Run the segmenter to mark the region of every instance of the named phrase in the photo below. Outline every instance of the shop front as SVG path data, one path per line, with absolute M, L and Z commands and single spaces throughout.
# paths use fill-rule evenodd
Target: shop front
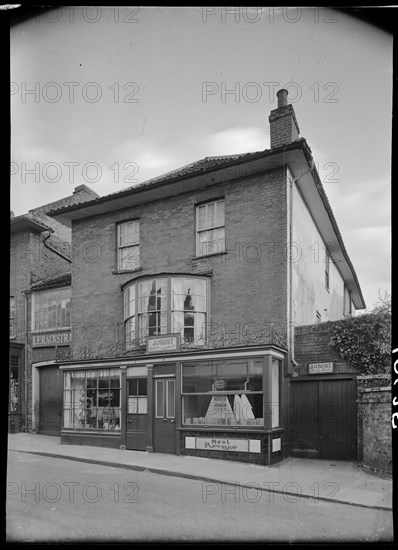
M 284 428 L 280 412 L 282 408 L 285 350 L 272 346 L 247 348 L 243 349 L 160 353 L 154 344 L 144 356 L 107 361 L 85 362 L 81 364 L 61 364 L 64 374 L 63 425 L 61 433 L 61 443 L 88 444 L 151 452 L 168 453 L 226 459 L 263 464 L 271 464 L 283 459 Z

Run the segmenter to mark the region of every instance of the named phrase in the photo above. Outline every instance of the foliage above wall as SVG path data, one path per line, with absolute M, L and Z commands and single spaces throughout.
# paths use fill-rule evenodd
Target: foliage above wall
M 375 308 L 372 312 L 354 317 L 351 317 L 331 323 L 333 336 L 330 341 L 330 345 L 336 349 L 343 360 L 347 361 L 347 363 L 356 368 L 363 374 L 373 374 L 386 373 L 390 372 L 391 366 L 391 304 L 389 299 L 383 301 L 381 305 Z

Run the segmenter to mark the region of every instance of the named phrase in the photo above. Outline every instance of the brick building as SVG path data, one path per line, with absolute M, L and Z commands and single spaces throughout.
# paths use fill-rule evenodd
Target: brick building
M 32 363 L 55 359 L 58 345 L 68 346 L 70 342 L 70 324 L 71 232 L 70 228 L 48 216 L 47 212 L 54 208 L 82 202 L 98 197 L 96 193 L 84 185 L 75 188 L 73 195 L 34 209 L 23 215 L 17 216 L 11 214 L 10 231 L 10 336 L 9 381 L 10 386 L 9 403 L 9 430 L 14 431 L 31 431 L 39 428 L 35 419 L 36 408 L 42 407 L 41 424 L 41 433 L 59 433 L 59 411 L 55 411 L 49 393 L 46 397 L 48 403 L 37 401 L 40 393 L 36 392 L 36 403 L 32 396 L 35 392 L 32 382 Z M 33 384 L 40 385 L 38 375 Z M 33 368 L 33 375 L 38 373 Z
M 277 462 L 290 453 L 289 425 L 286 411 L 289 406 L 290 380 L 295 365 L 294 346 L 294 325 L 312 323 L 321 318 L 337 319 L 365 306 L 360 287 L 305 139 L 301 138 L 293 107 L 287 103 L 287 90 L 278 91 L 278 107 L 270 114 L 271 148 L 260 152 L 219 157 L 209 157 L 133 187 L 83 203 L 55 209 L 49 215 L 72 229 L 73 257 L 72 344 L 55 364 L 64 372 L 62 443 L 77 443 L 220 458 L 268 464 Z

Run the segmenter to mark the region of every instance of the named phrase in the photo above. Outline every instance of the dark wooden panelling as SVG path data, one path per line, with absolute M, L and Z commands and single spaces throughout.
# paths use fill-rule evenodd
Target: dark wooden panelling
M 290 408 L 292 456 L 304 456 L 323 459 L 338 460 L 357 460 L 357 420 L 356 397 L 356 381 L 352 379 L 324 379 L 315 381 L 303 380 L 292 383 L 292 399 Z

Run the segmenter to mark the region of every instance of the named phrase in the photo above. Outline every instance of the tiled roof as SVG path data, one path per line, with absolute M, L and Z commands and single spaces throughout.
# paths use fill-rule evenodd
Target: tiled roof
M 46 204 L 30 210 L 29 212 L 35 214 L 43 219 L 47 218 L 46 213 L 52 210 L 86 202 L 87 202 L 100 197 L 97 193 L 85 185 L 81 185 L 76 187 L 74 193 L 71 195 L 53 202 Z
M 10 221 L 11 224 L 15 224 L 23 220 L 32 221 L 33 223 L 37 223 L 42 225 L 46 225 L 49 229 L 51 227 L 47 224 L 46 224 L 42 217 L 38 216 L 35 212 L 29 211 L 28 213 L 17 216 L 13 216 Z
M 166 182 L 176 178 L 202 173 L 203 173 L 211 169 L 219 167 L 231 161 L 242 159 L 247 159 L 258 154 L 260 154 L 256 152 L 239 154 L 208 157 L 183 166 L 179 168 L 150 179 L 143 182 L 113 193 L 108 194 L 98 198 L 102 201 L 108 198 L 117 196 L 120 194 L 124 194 L 130 190 L 135 190 L 143 189 L 162 182 Z M 91 201 L 74 202 L 73 205 L 77 205 L 91 202 L 92 204 L 96 202 L 97 198 L 96 198 Z M 61 210 L 69 204 L 55 207 L 52 211 L 54 214 L 57 210 Z
M 181 177 L 198 173 L 202 173 L 214 168 L 221 166 L 229 161 L 236 160 L 242 158 L 248 158 L 259 153 L 245 153 L 243 154 L 227 155 L 221 156 L 205 157 L 205 158 L 183 166 L 179 168 L 142 182 L 141 184 L 135 185 L 120 191 L 106 195 L 102 198 L 107 197 L 114 196 L 132 189 L 136 190 L 136 189 L 148 187 L 154 184 L 165 181 L 165 182 L 178 177 Z
M 67 272 L 59 274 L 49 277 L 36 281 L 31 284 L 31 290 L 35 290 L 43 288 L 47 288 L 57 286 L 67 286 L 71 284 L 71 272 Z

